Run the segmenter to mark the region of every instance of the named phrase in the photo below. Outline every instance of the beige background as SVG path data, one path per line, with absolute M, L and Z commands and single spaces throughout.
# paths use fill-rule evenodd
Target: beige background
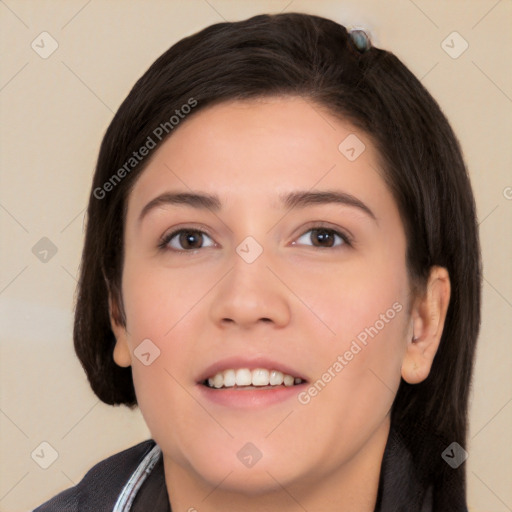
M 80 480 L 87 469 L 100 460 L 150 436 L 138 412 L 102 405 L 91 391 L 72 348 L 72 305 L 83 236 L 84 211 L 99 145 L 105 129 L 134 82 L 161 53 L 179 39 L 217 21 L 242 19 L 262 12 L 301 11 L 323 15 L 349 26 L 369 28 L 376 45 L 394 51 L 423 82 L 441 105 L 461 141 L 476 195 L 484 259 L 483 320 L 472 396 L 471 427 L 467 465 L 470 511 L 501 512 L 512 511 L 512 374 L 511 370 L 512 288 L 511 264 L 512 186 L 512 103 L 511 48 L 512 4 L 510 0 L 433 2 L 424 0 L 380 1 L 233 1 L 217 0 L 169 1 L 36 1 L 0 0 L 2 63 L 0 75 L 0 103 L 2 108 L 0 219 L 3 252 L 0 268 L 0 305 L 2 309 L 0 424 L 0 511 L 26 511 Z M 48 469 L 42 469 L 30 456 L 45 440 L 58 452 L 58 457 Z M 470 46 L 456 60 L 445 52 L 441 43 L 455 30 Z M 58 49 L 45 60 L 30 45 L 45 30 L 58 42 Z M 50 238 L 58 252 L 44 264 L 31 250 L 42 237 Z M 464 42 L 455 35 L 453 52 Z

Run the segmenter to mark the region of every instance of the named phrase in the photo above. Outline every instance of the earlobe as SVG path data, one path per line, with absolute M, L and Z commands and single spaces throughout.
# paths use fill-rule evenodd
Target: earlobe
M 433 361 L 438 349 L 443 330 L 450 299 L 450 281 L 448 272 L 444 267 L 432 267 L 424 296 L 417 298 L 411 314 L 413 319 L 414 338 L 409 341 L 402 364 L 402 379 L 411 384 L 416 384 L 425 380 L 429 375 Z
M 128 367 L 132 365 L 131 358 L 131 354 L 127 344 L 126 339 L 121 340 L 116 335 L 116 342 L 113 353 L 113 358 L 116 364 L 121 367 Z
M 116 339 L 116 342 L 113 353 L 113 358 L 116 364 L 121 367 L 128 367 L 132 365 L 131 354 L 128 343 L 126 327 L 120 324 L 119 321 L 120 317 L 117 304 L 113 300 L 111 296 L 109 296 L 109 313 L 111 328 Z

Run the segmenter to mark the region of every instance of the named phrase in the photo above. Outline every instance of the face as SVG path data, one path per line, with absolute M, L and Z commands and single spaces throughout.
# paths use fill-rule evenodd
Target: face
M 380 173 L 377 153 L 367 135 L 299 97 L 222 103 L 189 117 L 155 153 L 128 198 L 122 290 L 127 327 L 113 326 L 118 341 L 114 356 L 119 366 L 131 365 L 138 403 L 152 435 L 162 449 L 167 467 L 173 467 L 214 486 L 228 475 L 222 485 L 227 489 L 256 493 L 276 486 L 321 481 L 360 459 L 376 437 L 389 427 L 389 412 L 399 384 L 402 362 L 412 330 L 408 312 L 410 287 L 406 269 L 406 240 L 398 209 Z

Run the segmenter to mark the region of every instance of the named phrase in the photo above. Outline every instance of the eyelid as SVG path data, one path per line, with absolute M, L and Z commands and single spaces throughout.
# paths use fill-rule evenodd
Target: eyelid
M 206 248 L 202 247 L 197 249 L 177 249 L 169 247 L 169 242 L 177 235 L 183 232 L 192 232 L 199 233 L 206 236 L 212 240 L 214 246 L 219 246 L 219 244 L 215 241 L 213 237 L 205 227 L 193 226 L 184 226 L 182 227 L 176 227 L 169 230 L 165 232 L 160 239 L 158 244 L 158 248 L 164 250 L 168 250 L 172 251 L 176 253 L 191 253 Z
M 323 221 L 313 221 L 302 227 L 299 235 L 294 237 L 294 240 L 303 236 L 310 231 L 314 230 L 323 229 L 334 232 L 336 234 L 341 237 L 346 245 L 351 246 L 354 244 L 354 237 L 351 232 L 346 229 L 336 225 Z
M 335 230 L 331 228 L 321 228 L 323 227 L 315 228 L 316 227 L 308 229 L 303 235 L 300 235 L 296 241 L 293 241 L 291 245 L 296 246 L 301 246 L 315 249 L 316 250 L 339 250 L 346 249 L 352 247 L 352 244 L 349 238 L 341 231 Z M 336 238 L 332 246 L 328 246 L 316 245 L 313 243 L 302 243 L 298 241 L 303 237 L 308 236 L 308 233 L 323 230 L 332 233 L 332 236 L 337 237 L 342 243 L 337 243 Z

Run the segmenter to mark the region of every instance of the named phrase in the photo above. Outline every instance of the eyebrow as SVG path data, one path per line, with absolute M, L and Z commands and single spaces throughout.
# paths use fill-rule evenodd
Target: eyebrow
M 150 210 L 166 205 L 183 205 L 198 209 L 211 210 L 216 212 L 221 209 L 221 202 L 217 196 L 208 194 L 190 193 L 175 193 L 167 192 L 158 196 L 145 205 L 139 216 L 139 221 L 140 223 Z
M 302 208 L 313 205 L 322 204 L 340 204 L 360 209 L 374 220 L 376 221 L 376 216 L 367 205 L 353 195 L 344 192 L 334 191 L 303 191 L 305 192 L 299 191 L 281 195 L 280 198 L 283 204 L 289 210 L 298 208 Z
M 376 216 L 369 207 L 353 195 L 344 192 L 334 191 L 298 191 L 280 195 L 280 200 L 284 208 L 288 210 L 304 208 L 312 205 L 331 204 L 340 204 L 356 208 L 362 211 L 376 221 Z M 139 216 L 139 223 L 151 210 L 164 205 L 182 205 L 194 208 L 216 212 L 221 211 L 221 202 L 218 196 L 209 194 L 179 192 L 177 193 L 167 192 L 158 196 L 145 205 Z

